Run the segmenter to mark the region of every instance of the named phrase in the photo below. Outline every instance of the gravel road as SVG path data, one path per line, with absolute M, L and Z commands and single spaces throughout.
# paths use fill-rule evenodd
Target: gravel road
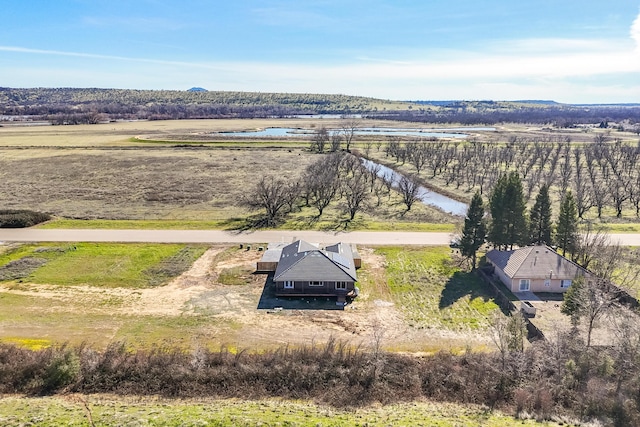
M 299 239 L 317 243 L 328 243 L 341 241 L 364 245 L 448 245 L 452 237 L 451 233 L 434 232 L 370 232 L 364 231 L 338 232 L 277 230 L 244 232 L 233 232 L 217 230 L 115 230 L 73 229 L 0 229 L 0 241 L 19 242 L 137 242 L 160 243 L 248 243 L 288 242 Z M 610 234 L 611 240 L 627 246 L 640 246 L 640 234 Z

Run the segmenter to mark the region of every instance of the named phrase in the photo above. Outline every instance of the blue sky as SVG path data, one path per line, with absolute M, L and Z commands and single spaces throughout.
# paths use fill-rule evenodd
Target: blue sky
M 490 0 L 263 0 L 208 1 L 204 0 L 34 0 L 9 2 L 3 6 L 0 33 L 0 87 L 92 87 L 146 89 L 187 89 L 195 85 L 214 90 L 338 93 L 404 100 L 550 99 L 571 103 L 640 102 L 640 0 L 535 0 L 506 1 Z

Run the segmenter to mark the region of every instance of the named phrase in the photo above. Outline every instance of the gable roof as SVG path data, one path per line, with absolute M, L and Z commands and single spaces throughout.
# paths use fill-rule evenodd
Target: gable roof
M 500 251 L 495 249 L 488 252 L 486 256 L 496 267 L 501 269 L 509 278 L 543 278 L 572 279 L 580 275 L 588 275 L 587 271 L 575 263 L 557 253 L 551 247 L 541 245 L 539 246 L 530 246 L 508 251 Z
M 273 279 L 279 281 L 285 280 L 304 281 L 308 280 L 331 281 L 357 281 L 356 271 L 350 246 L 340 243 L 330 246 L 323 250 L 301 240 L 297 241 L 284 247 Z

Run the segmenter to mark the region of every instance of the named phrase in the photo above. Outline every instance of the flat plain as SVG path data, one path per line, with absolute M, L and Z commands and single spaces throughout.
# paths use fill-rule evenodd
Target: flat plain
M 0 244 L 0 306 L 0 340 L 35 349 L 66 343 L 103 348 L 115 341 L 125 342 L 129 349 L 146 349 L 161 345 L 189 350 L 203 347 L 252 352 L 338 340 L 354 347 L 374 347 L 421 356 L 438 352 L 493 351 L 488 319 L 500 310 L 475 277 L 468 273 L 445 246 L 428 248 L 360 247 L 364 267 L 359 273 L 360 296 L 343 310 L 322 298 L 302 300 L 282 311 L 273 309 L 286 304 L 268 295 L 268 276 L 253 273 L 262 251 L 221 245 L 101 244 L 69 243 Z M 244 229 L 253 215 L 238 203 L 264 175 L 297 180 L 302 170 L 319 157 L 308 150 L 308 139 L 236 139 L 211 135 L 220 130 L 249 130 L 273 126 L 313 128 L 338 126 L 338 120 L 199 120 L 156 122 L 122 122 L 85 126 L 7 126 L 0 128 L 0 195 L 6 208 L 27 208 L 53 213 L 63 227 L 85 224 L 106 228 L 125 223 L 131 228 L 198 228 Z M 222 415 L 210 421 L 219 425 L 258 425 L 273 404 L 273 423 L 339 425 L 358 423 L 364 425 L 513 425 L 514 419 L 477 408 L 446 407 L 444 411 L 427 403 L 364 409 L 354 417 L 331 409 L 267 402 L 160 403 L 164 412 L 155 402 L 100 398 L 90 404 L 96 416 L 112 421 L 117 414 L 133 413 L 158 425 L 177 417 L 176 425 L 202 420 L 207 410 Z M 460 219 L 421 204 L 405 213 L 399 195 L 392 194 L 384 205 L 368 208 L 349 224 L 350 229 L 406 230 L 444 227 L 448 232 L 460 224 Z M 4 422 L 58 423 L 66 417 L 70 423 L 84 423 L 86 407 L 70 400 L 25 401 L 0 399 Z M 318 221 L 312 209 L 301 206 L 280 227 L 298 229 L 339 230 L 344 224 L 343 206 L 336 202 Z M 514 131 L 538 136 L 545 132 L 540 128 L 513 127 L 473 135 L 484 142 L 508 137 Z M 357 150 L 372 150 L 381 161 L 385 152 L 370 139 L 356 142 Z M 25 408 L 25 404 L 57 413 L 62 406 L 68 415 L 57 415 L 50 421 Z M 416 127 L 420 125 L 393 122 L 393 127 Z M 258 415 L 237 413 L 255 407 Z M 587 141 L 591 137 L 576 133 L 577 140 Z M 123 424 L 135 422 L 123 415 Z M 384 121 L 362 125 L 383 126 Z

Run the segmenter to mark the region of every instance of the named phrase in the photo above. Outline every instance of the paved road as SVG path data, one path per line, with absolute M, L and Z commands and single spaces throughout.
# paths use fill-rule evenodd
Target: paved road
M 0 229 L 0 241 L 29 242 L 138 242 L 161 243 L 247 243 L 288 242 L 298 239 L 319 243 L 328 243 L 340 241 L 365 245 L 447 245 L 451 239 L 451 233 L 403 232 L 369 232 L 357 231 L 345 233 L 341 232 L 300 231 L 278 230 L 243 232 L 233 232 L 217 230 L 104 230 L 82 229 Z
M 29 242 L 138 242 L 161 243 L 247 243 L 288 242 L 298 239 L 319 243 L 330 243 L 340 241 L 365 245 L 447 245 L 451 239 L 451 233 L 433 232 L 368 232 L 364 231 L 344 232 L 299 231 L 279 230 L 244 232 L 233 232 L 217 230 L 104 230 L 82 229 L 0 229 L 0 241 Z M 623 245 L 634 246 L 640 246 L 640 234 L 610 234 L 612 242 L 619 242 Z

